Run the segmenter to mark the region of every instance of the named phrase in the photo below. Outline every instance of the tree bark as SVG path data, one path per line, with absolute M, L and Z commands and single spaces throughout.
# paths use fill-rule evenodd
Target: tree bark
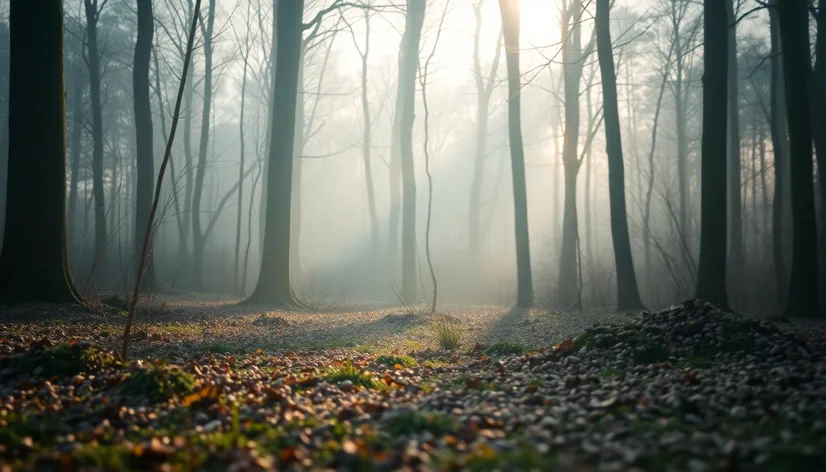
M 520 10 L 519 0 L 499 0 L 505 46 L 508 81 L 508 131 L 511 159 L 511 169 L 513 182 L 514 220 L 517 272 L 517 297 L 516 306 L 525 308 L 533 306 L 533 291 L 530 252 L 524 151 L 521 127 L 521 91 L 519 58 Z
M 776 6 L 783 47 L 781 54 L 786 85 L 787 118 L 789 130 L 791 193 L 793 237 L 792 263 L 785 312 L 786 316 L 821 316 L 818 292 L 818 251 L 813 179 L 812 144 L 812 127 L 810 109 L 810 54 L 808 26 L 808 3 L 802 0 L 785 0 L 777 2 Z
M 768 9 L 770 17 L 771 45 L 771 54 L 770 58 L 771 70 L 771 128 L 774 171 L 774 191 L 772 207 L 772 253 L 776 288 L 776 298 L 778 307 L 785 305 L 788 276 L 784 254 L 784 215 L 787 204 L 787 178 L 786 174 L 788 155 L 787 151 L 789 147 L 787 137 L 784 91 L 785 87 L 781 59 L 781 41 L 775 0 L 773 7 Z
M 294 134 L 296 130 L 296 108 L 303 25 L 302 20 L 304 0 L 279 3 L 277 19 L 277 53 L 275 61 L 275 77 L 273 101 L 273 109 L 280 112 L 272 114 L 272 120 L 269 157 L 270 162 L 267 174 L 266 214 L 262 260 L 259 277 L 255 290 L 247 301 L 251 303 L 265 303 L 289 308 L 298 305 L 290 284 L 290 236 L 292 185 L 292 177 L 294 157 Z
M 74 248 L 75 234 L 75 222 L 77 218 L 77 188 L 79 180 L 81 153 L 83 121 L 82 105 L 84 82 L 79 75 L 79 67 L 75 64 L 73 70 L 72 93 L 73 112 L 72 124 L 70 164 L 71 168 L 68 209 L 68 243 L 70 248 Z
M 743 234 L 741 158 L 741 145 L 739 111 L 739 96 L 736 33 L 736 19 L 733 2 L 738 0 L 726 0 L 726 10 L 728 25 L 728 42 L 727 46 L 728 64 L 727 86 L 728 90 L 728 177 L 728 201 L 731 262 L 731 277 L 735 292 L 739 297 L 743 288 Z
M 85 13 L 87 22 L 87 63 L 89 70 L 90 92 L 92 119 L 93 156 L 92 163 L 95 224 L 95 270 L 98 283 L 106 265 L 105 250 L 107 241 L 106 216 L 103 177 L 103 134 L 101 92 L 100 59 L 97 38 L 97 24 L 100 13 L 97 0 L 84 0 Z
M 606 149 L 608 161 L 610 209 L 612 237 L 616 268 L 617 294 L 617 310 L 634 310 L 644 308 L 638 290 L 629 237 L 625 193 L 623 154 L 617 97 L 617 89 L 610 30 L 610 0 L 596 0 L 596 29 L 597 49 L 602 81 L 604 116 L 604 124 L 606 136 Z
M 203 36 L 204 60 L 205 65 L 204 76 L 204 90 L 198 159 L 192 199 L 192 232 L 193 238 L 192 271 L 192 289 L 199 290 L 203 288 L 203 264 L 207 235 L 201 223 L 201 206 L 207 163 L 210 127 L 210 115 L 212 103 L 212 92 L 213 36 L 216 0 L 209 0 L 206 23 L 201 19 L 201 28 Z
M 727 173 L 726 150 L 728 51 L 726 47 L 728 39 L 728 23 L 725 3 L 715 0 L 706 0 L 704 4 L 703 103 L 703 124 L 701 166 L 701 233 L 700 252 L 696 291 L 697 297 L 726 309 L 728 305 L 726 286 L 726 243 L 727 221 L 726 206 L 719 203 L 725 201 Z
M 65 164 L 66 139 L 65 132 L 63 65 L 63 2 L 59 0 L 30 1 L 14 0 L 10 4 L 10 36 L 9 155 L 6 222 L 2 252 L 0 256 L 0 299 L 7 303 L 42 301 L 58 303 L 78 303 L 80 298 L 72 283 L 67 255 L 65 200 L 66 193 Z
M 415 118 L 415 87 L 419 48 L 423 23 L 425 14 L 426 0 L 407 0 L 407 7 L 402 67 L 403 82 L 404 86 L 401 90 L 402 105 L 399 134 L 402 184 L 402 294 L 407 301 L 414 301 L 417 297 L 416 223 L 417 197 L 413 148 L 413 129 Z
M 136 142 L 137 178 L 135 206 L 135 241 L 135 265 L 141 258 L 139 242 L 143 240 L 151 210 L 154 186 L 153 128 L 150 95 L 149 71 L 151 59 L 154 24 L 152 1 L 138 1 L 137 6 L 138 29 L 135 47 L 133 73 L 135 136 Z M 141 290 L 151 290 L 154 285 L 154 272 L 151 239 L 150 240 Z

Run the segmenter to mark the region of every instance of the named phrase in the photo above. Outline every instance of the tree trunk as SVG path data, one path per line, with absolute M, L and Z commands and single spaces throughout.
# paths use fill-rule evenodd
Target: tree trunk
M 581 311 L 578 260 L 579 242 L 576 191 L 577 176 L 581 163 L 578 150 L 580 115 L 579 96 L 584 54 L 581 45 L 581 25 L 580 16 L 583 9 L 581 0 L 573 0 L 563 14 L 562 33 L 564 44 L 562 48 L 565 109 L 565 126 L 562 157 L 565 179 L 565 194 L 563 212 L 562 244 L 558 280 L 558 303 L 561 308 L 565 309 L 576 306 Z
M 728 93 L 728 184 L 728 201 L 731 261 L 731 276 L 733 288 L 739 299 L 743 288 L 743 227 L 741 179 L 741 146 L 739 115 L 739 98 L 736 29 L 736 19 L 733 2 L 738 0 L 725 0 L 728 25 L 728 43 L 727 47 L 728 71 L 727 83 Z
M 700 252 L 696 291 L 697 297 L 726 309 L 728 305 L 726 286 L 726 234 L 727 230 L 726 209 L 720 202 L 725 201 L 727 176 L 726 147 L 728 52 L 726 46 L 728 39 L 728 23 L 725 3 L 714 0 L 706 0 L 704 5 L 703 100 L 703 124 L 701 164 L 701 233 Z
M 616 267 L 617 295 L 617 310 L 635 310 L 643 307 L 638 290 L 629 237 L 625 193 L 623 154 L 617 98 L 617 89 L 610 30 L 610 0 L 596 0 L 596 21 L 597 49 L 602 81 L 604 116 L 604 124 L 606 136 L 606 149 L 608 158 L 609 186 L 612 237 Z
M 426 0 L 407 0 L 407 8 L 405 30 L 405 38 L 402 67 L 404 78 L 404 87 L 401 94 L 402 102 L 399 136 L 402 183 L 402 293 L 405 299 L 412 302 L 417 298 L 416 222 L 417 197 L 413 148 L 413 129 L 415 117 L 415 81 L 418 64 L 418 57 L 422 28 L 425 14 Z
M 520 10 L 519 0 L 499 0 L 505 44 L 508 81 L 508 131 L 511 159 L 511 168 L 513 184 L 515 241 L 517 269 L 517 299 L 516 306 L 526 308 L 533 305 L 533 291 L 530 252 L 524 151 L 521 127 L 521 81 L 519 60 Z
M 809 109 L 810 53 L 808 31 L 808 3 L 801 0 L 792 1 L 778 1 L 776 5 L 782 43 L 782 60 L 786 86 L 787 117 L 789 130 L 793 243 L 792 263 L 785 312 L 785 316 L 821 316 L 818 294 L 818 282 L 817 231 L 813 182 L 812 141 L 811 115 Z
M 817 195 L 819 206 L 819 253 L 821 260 L 820 270 L 826 270 L 826 107 L 826 58 L 823 57 L 826 53 L 826 3 L 818 5 L 817 12 L 815 18 L 817 25 L 817 31 L 815 47 L 815 54 L 816 58 L 814 66 L 812 86 L 812 91 L 814 96 L 813 107 L 813 132 L 817 170 L 818 191 Z
M 275 62 L 276 69 L 273 100 L 273 109 L 280 113 L 273 113 L 269 154 L 268 185 L 263 251 L 260 273 L 256 287 L 248 302 L 273 304 L 284 307 L 293 307 L 297 304 L 290 283 L 290 235 L 293 161 L 294 163 L 294 141 L 296 108 L 303 25 L 302 20 L 304 0 L 279 3 L 277 19 L 277 52 Z
M 106 217 L 104 198 L 103 171 L 103 134 L 101 92 L 100 61 L 97 39 L 97 24 L 100 13 L 97 0 L 84 0 L 85 11 L 87 24 L 87 60 L 89 72 L 92 124 L 93 154 L 92 164 L 95 224 L 95 269 L 97 282 L 101 282 L 100 277 L 106 264 L 105 255 L 105 249 L 107 240 Z
M 203 36 L 204 59 L 205 63 L 204 78 L 204 91 L 198 159 L 192 199 L 192 229 L 193 243 L 192 266 L 192 289 L 201 290 L 203 286 L 203 262 L 207 236 L 201 222 L 201 205 L 206 172 L 209 141 L 210 123 L 210 114 L 212 105 L 213 57 L 213 36 L 216 0 L 210 0 L 207 13 L 206 24 L 201 20 L 201 29 Z
M 774 191 L 772 207 L 772 253 L 775 277 L 777 306 L 779 307 L 785 304 L 788 277 L 784 254 L 784 211 L 787 204 L 787 179 L 786 172 L 788 156 L 788 148 L 784 92 L 785 84 L 780 56 L 781 52 L 781 41 L 775 0 L 773 7 L 768 9 L 770 17 L 771 39 L 771 53 L 770 57 L 771 71 L 771 128 L 774 171 Z
M 241 97 L 239 123 L 239 137 L 240 153 L 239 174 L 238 181 L 239 183 L 236 228 L 236 235 L 234 255 L 234 283 L 235 293 L 243 296 L 241 289 L 242 285 L 240 278 L 240 257 L 241 235 L 243 208 L 243 183 L 245 179 L 244 175 L 245 163 L 245 148 L 244 119 L 247 77 L 250 49 L 247 42 L 243 60 L 243 69 L 241 87 Z M 249 3 L 247 15 L 249 16 Z
M 10 4 L 10 16 L 9 155 L 6 221 L 0 267 L 0 299 L 7 303 L 38 301 L 61 303 L 76 303 L 80 298 L 72 283 L 67 256 L 66 231 L 65 127 L 63 71 L 63 2 L 58 0 L 31 1 L 27 0 L 13 0 Z
M 140 241 L 144 239 L 152 204 L 154 188 L 153 128 L 150 95 L 149 73 L 153 40 L 154 20 L 151 1 L 137 2 L 138 31 L 135 47 L 133 74 L 135 134 L 136 143 L 137 177 L 135 208 L 135 236 L 134 240 L 135 264 L 141 259 Z M 146 257 L 146 266 L 141 289 L 150 291 L 154 284 L 154 272 L 151 242 Z
M 360 51 L 361 61 L 361 101 L 363 117 L 362 155 L 364 168 L 368 212 L 370 220 L 370 229 L 372 248 L 370 252 L 370 270 L 375 270 L 377 266 L 377 259 L 379 243 L 379 227 L 373 178 L 371 151 L 372 145 L 372 135 L 368 83 L 368 63 L 370 48 L 370 11 L 364 10 L 365 27 L 364 48 Z
M 71 142 L 71 155 L 70 162 L 71 168 L 68 211 L 68 240 L 69 248 L 74 249 L 74 243 L 76 238 L 75 231 L 75 222 L 77 218 L 77 188 L 79 180 L 81 153 L 83 121 L 82 105 L 84 82 L 79 75 L 79 67 L 76 66 L 73 70 L 72 94 L 73 110 Z

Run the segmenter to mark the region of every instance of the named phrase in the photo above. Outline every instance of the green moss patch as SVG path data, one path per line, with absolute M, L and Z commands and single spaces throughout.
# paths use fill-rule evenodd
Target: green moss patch
M 75 342 L 70 344 L 62 344 L 46 348 L 38 347 L 31 350 L 21 357 L 7 359 L 9 366 L 19 374 L 38 374 L 44 377 L 68 377 L 83 373 L 92 373 L 107 368 L 119 365 L 112 352 L 103 350 L 86 343 Z
M 137 369 L 131 373 L 120 387 L 122 393 L 135 397 L 146 397 L 157 402 L 165 401 L 173 397 L 187 395 L 195 391 L 195 378 L 176 366 L 160 365 L 151 365 L 145 368 Z

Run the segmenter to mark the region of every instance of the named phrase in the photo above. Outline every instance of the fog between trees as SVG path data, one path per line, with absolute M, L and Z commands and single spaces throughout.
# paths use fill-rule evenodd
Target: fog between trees
M 781 48 L 781 31 L 807 31 L 798 11 L 785 3 L 767 8 L 748 0 L 726 3 L 725 22 L 703 23 L 712 13 L 689 1 L 603 2 L 522 0 L 518 14 L 509 3 L 490 0 L 325 1 L 203 0 L 177 134 L 161 194 L 146 290 L 257 298 L 263 301 L 319 301 L 357 305 L 430 301 L 436 278 L 439 304 L 537 304 L 567 311 L 641 307 L 635 299 L 617 295 L 616 243 L 631 248 L 619 258 L 622 282 L 633 282 L 644 306 L 655 307 L 705 292 L 718 302 L 718 290 L 696 285 L 700 273 L 726 275 L 727 301 L 734 310 L 763 314 L 783 310 L 790 286 L 798 315 L 817 312 L 817 293 L 826 293 L 816 267 L 824 268 L 822 156 L 822 115 L 823 84 L 826 10 L 818 8 L 807 18 L 816 34 L 783 37 L 788 43 L 812 46 L 814 61 Z M 122 294 L 134 280 L 136 258 L 169 130 L 195 1 L 155 0 L 151 5 L 121 0 L 74 0 L 63 2 L 68 260 L 77 290 L 87 296 L 114 290 Z M 9 0 L 2 4 L 0 83 L 4 172 L 9 138 Z M 627 242 L 612 239 L 612 219 L 620 201 L 609 197 L 609 176 L 624 189 Z M 290 280 L 293 290 L 258 285 L 262 256 L 272 263 L 265 276 Z M 272 191 L 283 205 L 268 210 L 262 203 Z M 522 292 L 518 291 L 516 254 L 522 258 Z M 269 213 L 274 225 L 267 240 L 262 223 Z M 297 62 L 295 95 L 287 69 Z M 610 24 L 610 42 L 594 28 Z M 806 170 L 807 152 L 822 164 Z M 788 110 L 806 118 L 786 122 Z M 292 162 L 272 158 L 292 151 Z M 701 245 L 716 245 L 701 259 Z

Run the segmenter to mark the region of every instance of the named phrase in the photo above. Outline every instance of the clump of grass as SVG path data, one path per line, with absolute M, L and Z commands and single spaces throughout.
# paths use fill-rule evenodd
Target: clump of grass
M 323 373 L 322 378 L 329 383 L 337 384 L 345 381 L 349 381 L 358 386 L 371 389 L 383 389 L 384 385 L 371 374 L 360 369 L 349 360 L 340 365 L 330 367 Z
M 205 345 L 202 347 L 203 351 L 208 352 L 214 354 L 225 354 L 238 352 L 238 347 L 226 342 L 214 342 Z
M 127 395 L 139 397 L 143 396 L 157 402 L 165 401 L 175 396 L 182 396 L 195 392 L 195 378 L 176 366 L 162 365 L 150 365 L 149 367 L 136 370 L 127 378 L 121 386 L 121 391 Z
M 410 356 L 406 355 L 391 355 L 382 355 L 377 358 L 375 362 L 378 364 L 384 365 L 390 367 L 394 367 L 395 365 L 399 365 L 405 368 L 412 368 L 418 366 L 418 362 Z
M 436 436 L 440 436 L 453 433 L 458 429 L 458 425 L 454 419 L 447 415 L 435 413 L 424 413 L 416 411 L 408 411 L 392 417 L 386 427 L 386 431 L 393 437 L 397 437 L 420 434 L 426 431 Z
M 434 329 L 439 346 L 444 350 L 451 351 L 459 347 L 461 335 L 461 328 L 458 326 L 446 320 L 442 320 L 434 322 Z
M 41 368 L 40 375 L 47 377 L 55 376 L 62 377 L 72 376 L 81 373 L 91 373 L 117 364 L 114 354 L 87 344 L 74 343 L 73 345 L 62 344 L 40 350 L 30 351 L 24 356 L 12 362 L 11 367 L 19 372 L 31 373 Z
M 522 355 L 530 351 L 525 345 L 520 343 L 506 342 L 498 342 L 491 345 L 484 351 L 486 355 L 495 356 Z

